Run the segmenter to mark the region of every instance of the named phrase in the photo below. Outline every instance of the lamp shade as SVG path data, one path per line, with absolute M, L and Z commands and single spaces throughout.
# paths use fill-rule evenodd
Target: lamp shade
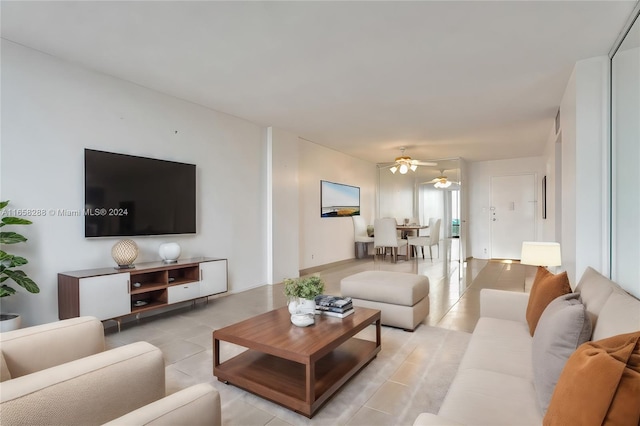
M 561 253 L 560 244 L 556 242 L 523 242 L 520 263 L 522 264 L 538 266 L 561 266 Z

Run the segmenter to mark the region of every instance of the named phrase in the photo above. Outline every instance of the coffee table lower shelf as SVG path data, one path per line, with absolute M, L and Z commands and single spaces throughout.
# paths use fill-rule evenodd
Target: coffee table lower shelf
M 230 383 L 302 414 L 310 417 L 347 381 L 374 358 L 381 349 L 375 342 L 356 338 L 351 338 L 329 353 L 315 362 L 314 368 L 303 364 L 253 350 L 248 350 L 214 367 L 214 375 L 221 381 Z

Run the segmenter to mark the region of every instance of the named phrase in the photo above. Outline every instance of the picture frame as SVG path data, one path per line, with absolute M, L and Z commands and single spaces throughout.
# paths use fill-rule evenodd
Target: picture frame
M 547 195 L 547 178 L 545 175 L 542 180 L 542 191 L 541 195 L 542 201 L 542 217 L 543 219 L 547 219 L 547 199 L 546 201 Z
M 321 180 L 321 218 L 336 217 L 348 217 L 360 215 L 360 188 L 355 186 Z

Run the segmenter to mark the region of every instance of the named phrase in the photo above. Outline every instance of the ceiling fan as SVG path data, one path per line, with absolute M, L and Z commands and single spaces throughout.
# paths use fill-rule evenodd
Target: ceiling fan
M 395 158 L 395 163 L 390 163 L 382 167 L 389 167 L 391 172 L 395 174 L 398 170 L 400 174 L 406 174 L 410 170 L 415 172 L 419 165 L 424 166 L 435 166 L 438 164 L 434 162 L 423 162 L 404 155 L 405 147 L 400 147 L 401 155 Z
M 427 183 L 433 183 L 435 188 L 439 188 L 442 189 L 450 187 L 453 183 L 459 184 L 459 182 L 454 182 L 448 179 L 446 175 L 444 175 L 444 169 L 440 170 L 440 174 L 441 175 L 433 179 L 429 182 Z

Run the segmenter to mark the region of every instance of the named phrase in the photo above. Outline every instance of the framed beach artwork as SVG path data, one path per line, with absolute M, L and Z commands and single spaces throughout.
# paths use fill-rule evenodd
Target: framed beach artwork
M 321 180 L 321 217 L 347 217 L 360 215 L 360 188 L 358 187 L 342 184 Z

